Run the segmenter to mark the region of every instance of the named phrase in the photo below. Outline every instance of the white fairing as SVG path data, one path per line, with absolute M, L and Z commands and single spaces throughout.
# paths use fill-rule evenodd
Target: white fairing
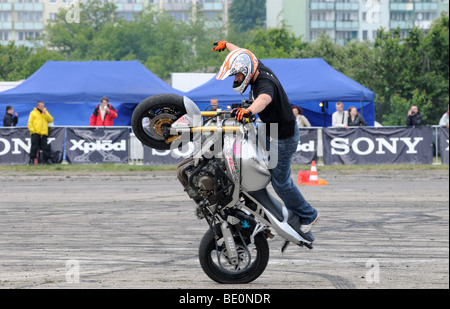
M 202 124 L 202 119 L 201 112 L 197 105 L 189 98 L 185 96 L 184 95 L 183 100 L 187 115 L 192 119 L 194 127 L 203 125 Z
M 311 243 L 300 236 L 287 222 L 287 211 L 284 206 L 283 211 L 285 220 L 282 222 L 278 221 L 271 213 L 267 211 L 266 213 L 269 218 L 269 219 L 278 235 L 291 242 L 297 244 L 301 242 L 306 243 Z
M 266 188 L 270 181 L 271 177 L 266 160 L 260 157 L 257 151 L 255 144 L 247 139 L 244 139 L 242 143 L 242 149 L 241 172 L 241 184 L 244 189 L 249 192 L 256 191 Z

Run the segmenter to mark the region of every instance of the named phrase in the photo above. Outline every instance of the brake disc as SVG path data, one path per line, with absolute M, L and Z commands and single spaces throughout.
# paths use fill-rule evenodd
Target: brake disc
M 170 127 L 175 122 L 177 118 L 175 115 L 166 113 L 162 113 L 150 119 L 148 123 L 144 128 L 150 136 L 156 139 L 163 140 L 167 139 L 164 135 L 164 129 Z

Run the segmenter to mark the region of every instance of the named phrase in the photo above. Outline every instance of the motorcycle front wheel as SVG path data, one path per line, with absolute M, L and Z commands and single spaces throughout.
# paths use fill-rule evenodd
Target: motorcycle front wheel
M 166 150 L 170 149 L 170 142 L 166 142 L 168 141 L 171 125 L 186 113 L 183 97 L 172 94 L 159 94 L 147 98 L 137 105 L 133 113 L 131 121 L 133 132 L 138 139 L 146 146 L 159 150 Z
M 255 236 L 255 243 L 253 244 L 246 240 L 244 245 L 240 237 L 235 237 L 235 241 L 239 257 L 237 265 L 232 265 L 229 261 L 227 255 L 227 250 L 222 235 L 218 235 L 219 237 L 216 245 L 216 236 L 213 230 L 209 229 L 202 238 L 199 249 L 199 258 L 201 266 L 206 275 L 214 281 L 223 284 L 243 284 L 252 282 L 260 276 L 264 271 L 268 263 L 269 257 L 269 248 L 266 237 L 261 233 Z

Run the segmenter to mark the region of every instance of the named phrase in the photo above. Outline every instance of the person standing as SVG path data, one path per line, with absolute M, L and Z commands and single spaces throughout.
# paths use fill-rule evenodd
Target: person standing
M 417 105 L 411 105 L 411 107 L 407 114 L 406 121 L 406 126 L 420 126 L 422 123 L 422 116 L 419 110 L 418 109 Z
M 48 136 L 48 123 L 53 123 L 53 118 L 47 110 L 43 101 L 38 101 L 36 107 L 30 113 L 28 121 L 28 128 L 30 132 L 31 138 L 31 144 L 29 164 L 32 165 L 38 156 L 37 151 L 42 149 L 43 156 L 42 161 L 46 164 L 54 164 L 51 160 L 51 154 L 50 147 L 47 140 Z
M 114 122 L 114 121 L 118 116 L 117 111 L 110 103 L 109 105 L 109 101 L 107 97 L 102 97 L 101 102 L 95 109 L 93 113 L 90 118 L 90 126 L 113 126 Z
M 311 125 L 307 118 L 303 115 L 303 109 L 295 105 L 292 105 L 292 110 L 296 118 L 297 123 L 299 128 L 307 127 L 311 127 Z
M 210 101 L 211 112 L 212 111 L 217 111 L 218 107 L 219 103 L 218 105 L 218 99 L 216 98 L 212 98 Z
M 367 126 L 366 122 L 364 118 L 361 114 L 359 114 L 356 107 L 352 106 L 348 109 L 348 115 L 349 113 L 348 120 L 348 126 L 351 127 Z
M 440 126 L 449 128 L 449 108 L 446 113 L 444 113 L 440 120 L 439 125 Z
M 336 103 L 336 112 L 333 113 L 332 118 L 332 127 L 337 128 L 343 128 L 348 129 L 348 112 L 344 111 L 344 107 L 343 103 L 339 101 L 339 102 Z
M 6 109 L 6 113 L 3 120 L 4 127 L 14 127 L 17 125 L 18 121 L 18 114 L 13 112 L 15 111 L 14 110 L 12 106 L 7 106 Z

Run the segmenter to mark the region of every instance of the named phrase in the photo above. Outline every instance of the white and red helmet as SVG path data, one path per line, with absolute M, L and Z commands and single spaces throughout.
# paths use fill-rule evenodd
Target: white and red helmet
M 229 54 L 225 60 L 218 74 L 217 73 L 216 79 L 221 80 L 225 80 L 227 77 L 237 75 L 235 74 L 241 73 L 245 76 L 242 82 L 238 82 L 233 83 L 233 88 L 236 92 L 240 93 L 244 93 L 250 83 L 250 82 L 256 73 L 258 66 L 258 60 L 253 53 L 248 50 L 244 49 L 236 49 Z

